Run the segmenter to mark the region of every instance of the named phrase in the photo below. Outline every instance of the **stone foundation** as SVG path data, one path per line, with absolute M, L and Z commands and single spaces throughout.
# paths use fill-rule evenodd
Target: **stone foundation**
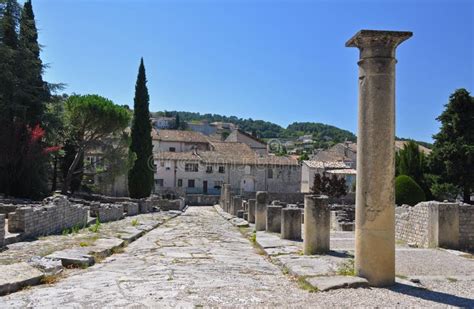
M 128 202 L 124 202 L 120 204 L 122 204 L 124 208 L 125 213 L 126 211 L 127 216 L 133 216 L 139 214 L 139 205 L 138 203 Z
M 65 196 L 56 196 L 44 199 L 44 205 L 32 207 L 28 206 L 19 208 L 13 213 L 9 213 L 8 231 L 12 233 L 22 233 L 24 237 L 34 237 L 62 232 L 64 229 L 76 226 L 83 227 L 87 222 L 87 209 L 78 204 L 71 204 Z
M 124 206 L 121 204 L 109 204 L 99 203 L 95 203 L 90 206 L 90 213 L 91 217 L 97 217 L 100 222 L 107 222 L 121 220 L 124 216 Z
M 5 220 L 6 216 L 4 214 L 0 214 L 0 248 L 3 248 L 5 245 Z
M 418 247 L 443 247 L 455 249 L 458 248 L 474 248 L 474 205 L 461 205 L 454 203 L 444 203 L 432 201 L 420 203 L 412 207 L 408 206 L 401 206 L 396 208 L 396 239 Z
M 459 244 L 461 248 L 474 249 L 474 205 L 461 205 L 459 208 Z

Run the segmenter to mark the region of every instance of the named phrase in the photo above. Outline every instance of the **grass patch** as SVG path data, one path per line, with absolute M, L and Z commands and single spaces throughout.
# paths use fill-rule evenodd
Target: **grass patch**
M 355 270 L 354 263 L 354 259 L 350 259 L 346 262 L 342 263 L 339 267 L 336 272 L 338 275 L 347 276 L 355 276 Z
M 137 226 L 139 223 L 138 219 L 134 219 L 131 221 L 131 225 L 133 226 Z
M 101 223 L 100 222 L 98 218 L 96 218 L 95 224 L 89 227 L 89 231 L 94 233 L 98 233 L 100 228 Z
M 257 236 L 255 231 L 253 231 L 249 237 L 249 239 L 254 245 L 256 242 L 256 236 Z
M 450 282 L 456 282 L 459 281 L 455 278 L 449 277 L 445 278 Z
M 124 251 L 124 247 L 114 247 L 112 250 L 112 254 L 116 254 L 123 253 Z
M 41 284 L 53 284 L 59 281 L 60 277 L 60 275 L 58 274 L 54 275 L 52 275 L 44 276 L 41 280 Z
M 307 282 L 305 277 L 300 277 L 297 279 L 298 285 L 301 289 L 302 289 L 307 291 L 311 293 L 314 293 L 319 291 L 318 289 Z
M 85 241 L 82 241 L 79 243 L 80 247 L 85 247 L 90 246 L 90 243 L 89 243 Z
M 401 279 L 406 280 L 408 279 L 408 277 L 404 275 L 397 274 L 396 277 Z

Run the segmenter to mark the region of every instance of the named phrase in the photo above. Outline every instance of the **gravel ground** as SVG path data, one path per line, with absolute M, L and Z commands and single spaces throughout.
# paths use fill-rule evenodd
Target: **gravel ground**
M 79 270 L 72 275 L 54 284 L 34 287 L 0 298 L 0 308 L 48 307 L 75 308 L 98 308 L 122 306 L 137 308 L 145 307 L 162 308 L 175 307 L 188 308 L 204 306 L 227 307 L 287 307 L 296 308 L 369 306 L 374 307 L 412 306 L 435 307 L 457 306 L 474 307 L 474 281 L 472 271 L 461 270 L 460 278 L 422 277 L 422 281 L 430 290 L 419 289 L 400 284 L 388 289 L 373 288 L 363 289 L 344 289 L 327 292 L 311 293 L 303 289 L 253 248 L 248 240 L 242 237 L 239 231 L 222 218 L 210 207 L 191 207 L 181 216 L 169 221 L 128 246 L 123 253 L 111 256 L 103 262 L 85 270 Z M 439 257 L 433 256 L 435 262 Z

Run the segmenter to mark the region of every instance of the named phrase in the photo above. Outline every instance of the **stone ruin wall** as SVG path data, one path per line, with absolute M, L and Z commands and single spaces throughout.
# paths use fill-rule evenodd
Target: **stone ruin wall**
M 396 207 L 395 222 L 395 230 L 396 240 L 401 241 L 421 247 L 427 247 L 429 238 L 428 232 L 429 226 L 429 204 L 424 202 L 411 207 L 412 206 L 402 206 Z
M 3 248 L 5 245 L 5 217 L 7 217 L 3 214 L 0 214 L 0 248 Z
M 33 237 L 61 232 L 62 230 L 76 226 L 82 226 L 86 225 L 88 216 L 87 209 L 78 204 L 72 204 L 64 197 L 54 197 L 45 200 L 45 204 L 40 206 L 28 206 L 19 208 L 13 213 L 9 213 L 8 231 L 12 233 L 23 233 L 23 237 Z
M 422 202 L 414 206 L 401 206 L 396 208 L 396 223 L 395 227 L 396 239 L 420 247 L 432 247 L 438 243 L 446 241 L 446 234 L 450 239 L 453 236 L 448 233 L 454 232 L 455 238 L 459 236 L 458 247 L 462 249 L 469 248 L 474 248 L 474 205 L 435 202 L 434 200 L 427 202 Z M 446 221 L 452 221 L 445 225 L 456 229 L 456 231 L 444 230 L 441 226 Z M 447 206 L 451 207 L 451 211 L 446 207 Z M 457 227 L 457 220 L 459 220 L 459 224 Z
M 111 204 L 95 202 L 96 203 L 91 204 L 90 209 L 90 216 L 97 218 L 101 222 L 107 222 L 121 220 L 124 216 L 124 206 L 121 204 Z
M 459 225 L 460 233 L 459 242 L 461 248 L 467 248 L 474 249 L 474 205 L 461 205 L 459 208 Z

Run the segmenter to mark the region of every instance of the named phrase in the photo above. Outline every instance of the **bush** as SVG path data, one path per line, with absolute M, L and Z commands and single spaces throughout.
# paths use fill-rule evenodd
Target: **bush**
M 420 186 L 410 177 L 405 175 L 399 175 L 395 180 L 395 186 L 396 204 L 398 205 L 407 204 L 413 206 L 422 201 L 426 200 L 424 192 Z

